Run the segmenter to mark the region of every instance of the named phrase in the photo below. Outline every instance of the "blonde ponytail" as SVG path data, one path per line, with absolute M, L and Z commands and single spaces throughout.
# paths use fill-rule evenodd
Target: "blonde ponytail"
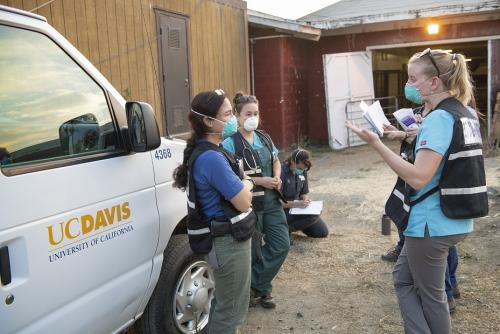
M 460 101 L 466 106 L 472 101 L 474 100 L 473 93 L 474 95 L 474 90 L 473 81 L 469 70 L 466 63 L 464 55 L 458 54 L 453 54 L 451 57 L 454 65 L 449 75 L 443 75 L 441 78 L 446 86 L 446 87 L 450 89 L 451 94 Z

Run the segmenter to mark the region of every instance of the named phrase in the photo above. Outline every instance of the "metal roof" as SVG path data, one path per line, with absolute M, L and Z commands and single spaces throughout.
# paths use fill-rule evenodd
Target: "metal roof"
M 305 22 L 315 27 L 328 30 L 346 27 L 354 25 L 413 19 L 423 17 L 471 13 L 475 13 L 500 9 L 500 0 L 443 0 L 439 1 L 433 0 L 407 0 L 403 1 L 393 0 L 343 0 L 298 19 L 298 21 Z

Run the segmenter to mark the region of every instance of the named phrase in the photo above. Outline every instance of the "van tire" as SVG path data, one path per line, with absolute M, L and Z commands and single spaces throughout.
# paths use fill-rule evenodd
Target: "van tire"
M 163 334 L 168 333 L 174 334 L 197 333 L 204 334 L 208 333 L 208 312 L 204 313 L 206 323 L 201 330 L 195 331 L 180 330 L 176 324 L 177 320 L 174 315 L 174 299 L 176 296 L 176 289 L 179 284 L 181 278 L 186 277 L 184 274 L 188 268 L 195 266 L 205 266 L 209 268 L 202 255 L 193 253 L 191 249 L 186 235 L 173 235 L 165 251 L 159 279 L 154 291 L 142 316 L 136 323 L 136 328 L 139 333 L 144 334 Z M 214 291 L 214 287 L 210 294 L 211 297 Z M 208 269 L 207 274 L 212 272 Z

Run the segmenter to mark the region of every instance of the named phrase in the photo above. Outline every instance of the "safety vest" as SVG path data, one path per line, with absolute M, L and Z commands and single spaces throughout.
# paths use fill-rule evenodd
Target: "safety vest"
M 188 161 L 188 177 L 187 194 L 188 200 L 187 233 L 191 248 L 195 253 L 208 254 L 212 247 L 212 241 L 213 237 L 210 228 L 210 224 L 203 220 L 201 212 L 201 207 L 197 201 L 196 197 L 195 184 L 192 171 L 194 163 L 201 153 L 209 150 L 213 150 L 222 153 L 229 163 L 234 173 L 242 179 L 243 175 L 238 160 L 228 152 L 217 146 L 209 142 L 201 142 L 196 145 Z M 251 207 L 246 213 L 238 211 L 231 203 L 221 196 L 221 205 L 230 227 L 230 233 L 237 241 L 246 241 L 254 234 L 257 216 Z
M 233 139 L 235 150 L 235 155 L 243 161 L 243 165 L 244 173 L 250 177 L 263 177 L 262 163 L 258 152 L 253 149 L 252 145 L 247 142 L 239 132 L 236 132 L 231 138 Z M 264 210 L 264 202 L 265 188 L 261 186 L 256 186 L 253 192 L 252 206 L 257 213 Z M 268 149 L 271 157 L 271 162 L 273 159 L 273 155 L 272 142 L 268 135 L 264 132 L 259 130 L 255 130 L 255 134 L 258 135 L 261 140 Z M 249 165 L 255 162 L 255 166 L 251 166 Z
M 407 226 L 410 210 L 414 206 L 436 192 L 440 191 L 440 205 L 444 215 L 452 219 L 462 219 L 482 217 L 488 214 L 488 203 L 486 183 L 485 179 L 484 160 L 482 153 L 482 141 L 479 126 L 479 122 L 463 104 L 454 98 L 450 97 L 440 102 L 435 109 L 442 109 L 452 114 L 454 121 L 452 140 L 446 153 L 443 157 L 445 162 L 438 186 L 431 189 L 411 202 L 410 197 L 415 191 L 399 177 L 385 207 L 386 213 L 395 223 L 403 231 Z M 414 163 L 416 140 L 411 144 L 402 143 L 401 152 L 402 157 L 410 163 Z
M 440 102 L 437 108 L 446 110 L 452 114 L 454 118 L 453 138 L 449 148 L 444 158 L 445 162 L 439 185 L 441 208 L 443 212 L 447 217 L 455 219 L 475 218 L 482 217 L 488 214 L 488 202 L 482 143 L 479 120 L 473 117 L 470 112 L 463 104 L 454 98 L 450 97 Z

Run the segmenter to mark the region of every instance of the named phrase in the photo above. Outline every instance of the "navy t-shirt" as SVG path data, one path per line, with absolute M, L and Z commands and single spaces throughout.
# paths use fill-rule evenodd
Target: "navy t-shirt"
M 220 202 L 222 195 L 226 200 L 230 200 L 235 196 L 243 189 L 243 183 L 231 168 L 229 163 L 222 153 L 212 150 L 208 150 L 199 155 L 194 163 L 193 170 L 193 177 L 195 184 L 195 188 L 197 201 L 201 207 L 202 216 L 204 221 L 208 222 L 215 217 L 225 216 Z

